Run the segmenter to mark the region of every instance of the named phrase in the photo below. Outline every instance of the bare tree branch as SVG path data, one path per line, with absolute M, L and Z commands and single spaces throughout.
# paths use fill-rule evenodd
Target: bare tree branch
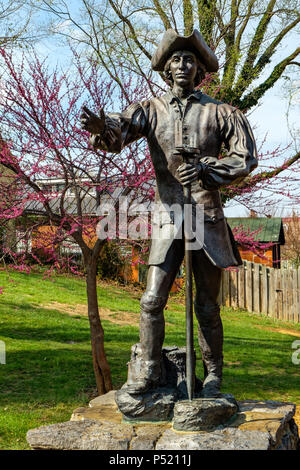
M 237 101 L 236 103 L 241 109 L 245 110 L 249 109 L 257 104 L 259 100 L 264 94 L 267 90 L 273 87 L 274 85 L 282 75 L 288 65 L 290 65 L 293 63 L 293 59 L 300 54 L 300 46 L 292 54 L 275 66 L 272 72 L 268 78 L 261 84 L 256 88 L 248 94 L 241 100 Z

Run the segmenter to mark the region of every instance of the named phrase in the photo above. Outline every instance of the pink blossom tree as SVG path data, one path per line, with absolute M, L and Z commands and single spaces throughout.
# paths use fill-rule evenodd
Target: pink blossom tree
M 88 311 L 90 324 L 93 364 L 99 394 L 107 393 L 112 387 L 110 370 L 104 348 L 104 334 L 99 314 L 96 279 L 98 259 L 107 239 L 99 239 L 96 234 L 96 227 L 101 217 L 97 216 L 97 208 L 103 195 L 113 194 L 117 188 L 123 196 L 129 193 L 150 196 L 154 192 L 146 185 L 154 177 L 148 153 L 143 143 L 136 143 L 113 158 L 106 152 L 96 151 L 89 146 L 87 133 L 81 130 L 80 119 L 82 105 L 86 104 L 96 110 L 100 108 L 114 109 L 118 106 L 124 106 L 124 96 L 117 94 L 111 82 L 100 73 L 96 63 L 86 63 L 82 65 L 76 54 L 73 68 L 64 71 L 50 70 L 45 61 L 40 61 L 36 55 L 24 56 L 17 61 L 11 53 L 1 49 L 0 54 L 6 72 L 1 85 L 0 118 L 2 135 L 0 157 L 0 222 L 7 227 L 9 221 L 23 221 L 23 236 L 27 229 L 38 234 L 35 238 L 35 253 L 42 249 L 47 260 L 52 262 L 52 268 L 57 268 L 62 264 L 57 248 L 70 239 L 80 248 L 85 265 Z M 144 87 L 139 83 L 133 84 L 128 76 L 126 86 L 132 100 L 143 99 Z M 20 269 L 24 268 L 24 253 L 6 247 L 7 254 Z M 41 262 L 38 254 L 31 253 L 37 262 Z M 30 224 L 24 225 L 24 217 L 30 218 Z M 59 182 L 55 184 L 49 186 L 49 182 Z

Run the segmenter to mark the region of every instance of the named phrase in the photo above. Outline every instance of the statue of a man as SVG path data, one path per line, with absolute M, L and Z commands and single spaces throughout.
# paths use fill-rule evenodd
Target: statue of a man
M 191 183 L 192 205 L 204 205 L 204 239 L 203 248 L 192 251 L 192 263 L 196 289 L 194 308 L 198 323 L 198 337 L 205 373 L 202 396 L 207 397 L 216 396 L 220 391 L 223 361 L 223 331 L 217 299 L 220 288 L 222 268 L 241 265 L 241 260 L 232 233 L 224 218 L 219 189 L 242 180 L 257 166 L 256 146 L 250 126 L 243 113 L 231 106 L 215 100 L 195 88 L 201 81 L 206 72 L 215 72 L 218 68 L 217 58 L 196 29 L 189 37 L 179 36 L 174 30 L 167 30 L 152 58 L 152 68 L 157 71 L 163 71 L 171 86 L 170 90 L 162 96 L 130 105 L 123 113 L 106 115 L 101 110 L 99 118 L 85 107 L 82 116 L 82 127 L 91 133 L 90 142 L 96 148 L 118 153 L 128 144 L 142 137 L 147 139 L 156 177 L 156 202 L 168 208 L 175 203 L 183 205 L 183 186 Z M 141 300 L 140 334 L 143 368 L 135 383 L 128 386 L 128 392 L 133 394 L 142 393 L 156 387 L 159 382 L 161 353 L 165 334 L 164 310 L 170 290 L 184 257 L 184 240 L 175 237 L 174 221 L 168 212 L 159 228 L 163 230 L 166 223 L 170 231 L 170 238 L 158 237 L 152 240 L 146 291 Z M 195 148 L 199 152 L 194 164 L 184 163 L 175 148 L 175 141 L 181 138 L 182 144 Z M 224 158 L 219 158 L 222 144 L 228 153 Z

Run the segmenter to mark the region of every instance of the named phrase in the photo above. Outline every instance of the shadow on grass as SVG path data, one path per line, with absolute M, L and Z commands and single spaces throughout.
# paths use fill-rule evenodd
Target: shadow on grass
M 72 402 L 95 388 L 95 380 L 92 363 L 89 321 L 87 317 L 72 317 L 56 310 L 45 309 L 29 304 L 23 304 L 19 306 L 11 302 L 0 305 L 0 336 L 6 345 L 6 365 L 0 365 L 0 404 L 17 404 L 21 406 L 26 406 L 33 403 L 52 404 Z M 130 358 L 130 348 L 138 339 L 138 327 L 114 325 L 108 321 L 103 321 L 105 348 L 112 375 L 113 384 L 119 386 L 125 382 L 127 374 L 127 363 Z
M 1 365 L 0 376 L 0 385 L 1 391 L 0 404 L 11 403 L 55 403 L 72 401 L 75 397 L 91 388 L 95 388 L 95 380 L 93 370 L 91 353 L 89 344 L 84 346 L 72 345 L 68 348 L 53 349 L 49 348 L 40 348 L 34 351 L 22 350 L 7 353 L 7 365 Z M 125 382 L 127 374 L 127 364 L 130 354 L 127 347 L 106 348 L 106 354 L 111 368 L 113 381 L 119 384 Z
M 293 364 L 291 360 L 291 356 L 293 351 L 291 347 L 292 342 L 291 338 L 286 337 L 278 338 L 273 337 L 263 338 L 259 338 L 230 336 L 230 334 L 224 338 L 224 358 L 225 362 L 223 370 L 223 387 L 226 392 L 235 394 L 241 396 L 249 394 L 251 398 L 260 397 L 271 399 L 273 394 L 284 397 L 290 396 L 294 400 L 299 401 L 300 380 L 299 367 Z M 169 330 L 166 334 L 167 345 L 172 345 L 185 346 L 185 341 L 184 334 Z M 203 370 L 200 349 L 195 335 L 194 342 L 194 347 L 196 352 L 197 364 L 197 376 L 203 380 Z
M 26 326 L 16 325 L 16 329 L 5 327 L 0 329 L 0 334 L 3 339 L 8 338 L 14 340 L 37 341 L 51 341 L 55 342 L 64 343 L 73 341 L 78 342 L 86 342 L 89 338 L 89 333 L 88 326 L 80 328 L 74 331 L 74 327 L 72 330 L 72 333 L 65 331 L 63 327 L 54 326 L 50 327 L 39 327 L 35 326 L 31 328 Z

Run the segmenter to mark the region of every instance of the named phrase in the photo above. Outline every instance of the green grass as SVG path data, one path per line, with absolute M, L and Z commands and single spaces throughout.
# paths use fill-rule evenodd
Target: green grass
M 57 276 L 52 280 L 43 280 L 42 273 L 28 274 L 0 271 L 0 285 L 4 290 L 0 297 L 0 339 L 6 343 L 6 365 L 0 363 L 0 449 L 29 449 L 26 439 L 27 430 L 42 425 L 69 420 L 72 412 L 76 407 L 85 406 L 96 393 L 91 357 L 88 317 L 70 316 L 53 309 L 47 309 L 42 306 L 54 302 L 74 305 L 86 303 L 85 280 L 66 276 Z M 300 333 L 300 325 L 288 324 L 245 312 L 225 308 L 222 313 L 225 337 L 224 346 L 224 368 L 223 393 L 234 393 L 237 399 L 285 400 L 300 404 L 300 382 L 299 375 L 300 367 L 291 363 L 292 343 L 297 337 L 270 330 L 283 328 Z M 106 352 L 111 368 L 114 389 L 125 383 L 131 345 L 138 341 L 138 326 L 119 325 L 103 319 Z M 140 291 L 112 284 L 101 283 L 99 287 L 99 305 L 116 312 L 139 312 Z M 183 346 L 185 342 L 184 335 L 184 304 L 174 295 L 170 300 L 165 314 L 167 323 L 165 344 Z M 202 376 L 201 362 L 198 357 L 197 366 L 198 377 Z M 196 328 L 195 324 L 195 345 L 196 341 Z

